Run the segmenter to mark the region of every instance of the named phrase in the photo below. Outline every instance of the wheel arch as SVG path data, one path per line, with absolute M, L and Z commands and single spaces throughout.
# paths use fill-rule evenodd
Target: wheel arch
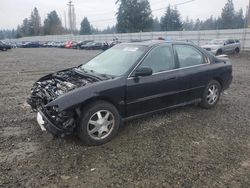
M 213 80 L 217 81 L 217 83 L 218 81 L 221 86 L 222 89 L 223 87 L 223 82 L 222 78 L 218 77 L 214 77 Z
M 91 104 L 92 103 L 93 103 L 97 101 L 104 101 L 109 103 L 113 105 L 118 111 L 120 115 L 123 115 L 124 111 L 120 106 L 120 105 L 116 103 L 111 99 L 107 97 L 101 96 L 96 96 L 91 98 L 90 98 L 86 100 L 80 104 L 79 105 L 79 106 L 82 112 L 83 109 L 84 111 L 84 107 Z

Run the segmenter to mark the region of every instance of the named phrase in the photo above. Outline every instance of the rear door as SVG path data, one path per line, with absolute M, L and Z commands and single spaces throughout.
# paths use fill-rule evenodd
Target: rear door
M 176 44 L 178 45 L 174 45 L 174 49 L 177 56 L 179 71 L 180 69 L 182 75 L 185 75 L 185 77 L 189 82 L 189 84 L 188 89 L 184 90 L 185 91 L 180 92 L 179 99 L 179 103 L 182 103 L 192 101 L 201 98 L 203 91 L 210 79 L 209 61 L 208 57 L 204 54 L 197 48 L 192 45 L 184 44 Z
M 227 53 L 233 52 L 235 48 L 235 41 L 231 39 L 230 39 L 226 41 L 226 43 L 224 51 Z

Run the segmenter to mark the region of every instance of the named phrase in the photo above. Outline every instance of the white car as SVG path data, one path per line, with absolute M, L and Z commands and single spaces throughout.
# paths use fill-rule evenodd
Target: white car
M 202 46 L 202 48 L 210 52 L 215 55 L 219 55 L 231 53 L 239 53 L 241 49 L 241 45 L 239 40 L 231 39 L 216 39 L 211 41 L 207 44 Z

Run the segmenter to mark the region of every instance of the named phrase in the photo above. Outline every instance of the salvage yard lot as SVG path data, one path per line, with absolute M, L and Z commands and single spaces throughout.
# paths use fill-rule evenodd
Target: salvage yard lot
M 7 52 L 0 52 L 0 115 L 1 119 L 0 128 L 0 187 L 117 187 L 246 187 L 250 187 L 250 53 L 243 53 L 231 57 L 234 70 L 234 80 L 231 88 L 222 95 L 222 99 L 214 109 L 205 110 L 193 105 L 150 116 L 137 120 L 126 122 L 115 138 L 107 144 L 99 147 L 86 147 L 76 138 L 72 136 L 62 139 L 53 139 L 50 134 L 42 132 L 36 123 L 35 114 L 31 113 L 25 101 L 30 92 L 33 82 L 42 76 L 55 71 L 78 65 L 96 55 L 99 51 L 70 50 L 62 49 L 14 49 Z

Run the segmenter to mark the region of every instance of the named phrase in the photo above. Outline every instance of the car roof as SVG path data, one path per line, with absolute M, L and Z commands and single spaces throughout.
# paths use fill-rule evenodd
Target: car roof
M 163 43 L 171 45 L 172 44 L 187 44 L 191 45 L 189 44 L 193 45 L 192 44 L 191 42 L 177 41 L 173 41 L 157 40 L 149 40 L 147 41 L 137 42 L 123 43 L 121 44 L 136 45 L 140 45 L 148 47 L 152 47 L 159 44 L 165 44 Z

